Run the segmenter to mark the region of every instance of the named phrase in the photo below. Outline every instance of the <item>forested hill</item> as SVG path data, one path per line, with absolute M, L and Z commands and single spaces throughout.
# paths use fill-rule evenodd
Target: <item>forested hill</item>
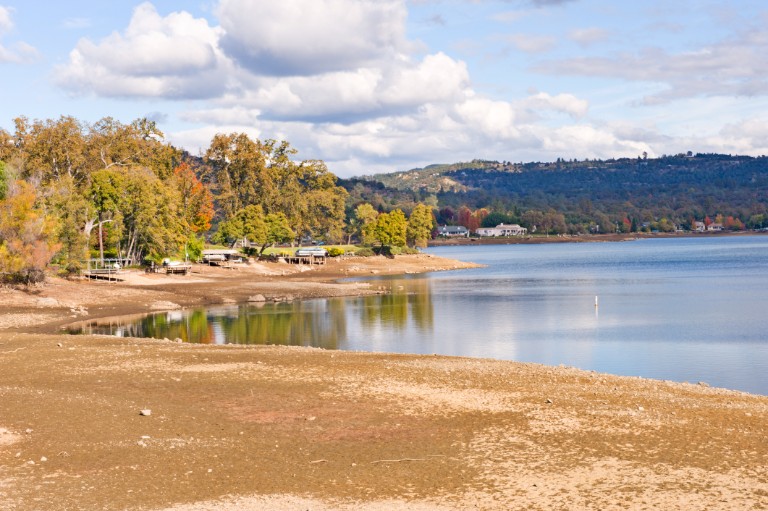
M 652 159 L 626 159 L 516 163 L 475 160 L 471 162 L 446 165 L 432 165 L 422 169 L 365 177 L 347 183 L 349 189 L 369 201 L 380 197 L 392 204 L 412 201 L 437 201 L 438 208 L 487 208 L 490 212 L 503 213 L 518 219 L 528 210 L 544 212 L 553 210 L 564 215 L 567 224 L 579 224 L 579 231 L 590 224 L 616 223 L 630 220 L 648 224 L 665 219 L 674 224 L 685 224 L 708 217 L 729 216 L 753 227 L 764 227 L 766 208 L 768 204 L 768 157 L 757 157 L 691 153 Z

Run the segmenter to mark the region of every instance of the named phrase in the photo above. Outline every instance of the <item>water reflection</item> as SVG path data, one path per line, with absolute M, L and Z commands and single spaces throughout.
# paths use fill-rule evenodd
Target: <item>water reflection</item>
M 341 298 L 283 303 L 264 303 L 222 306 L 93 321 L 71 326 L 66 331 L 72 334 L 102 334 L 126 337 L 179 338 L 186 342 L 212 344 L 270 344 L 319 347 L 326 349 L 344 349 L 349 343 L 348 324 L 361 324 L 364 330 L 377 331 L 403 332 L 412 327 L 426 334 L 431 333 L 434 325 L 434 313 L 429 279 L 378 280 L 375 284 L 384 294 L 353 298 Z

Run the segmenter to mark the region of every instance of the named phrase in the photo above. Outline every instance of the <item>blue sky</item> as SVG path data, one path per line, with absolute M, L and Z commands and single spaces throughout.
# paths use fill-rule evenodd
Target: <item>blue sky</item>
M 89 1 L 0 0 L 0 69 L 2 73 L 0 128 L 11 131 L 17 115 L 42 120 L 69 114 L 89 123 L 109 115 L 125 123 L 144 116 L 156 120 L 169 141 L 196 154 L 207 147 L 214 133 L 245 132 L 257 138 L 287 139 L 298 151 L 299 159 L 322 159 L 339 176 L 362 175 L 479 158 L 517 162 L 671 154 L 689 151 L 768 155 L 768 4 L 761 0 L 728 2 L 648 0 L 633 3 L 608 0 L 333 0 Z

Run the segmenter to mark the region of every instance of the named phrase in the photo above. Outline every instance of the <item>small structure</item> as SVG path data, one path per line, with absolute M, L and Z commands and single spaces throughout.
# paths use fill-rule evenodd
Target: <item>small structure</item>
M 438 226 L 438 236 L 449 237 L 469 237 L 469 230 L 464 226 L 450 226 L 447 225 L 443 226 Z
M 178 274 L 187 275 L 191 270 L 192 266 L 188 264 L 178 261 L 174 261 L 167 258 L 162 261 L 162 266 L 166 274 Z
M 117 276 L 123 266 L 130 263 L 130 260 L 123 258 L 106 258 L 104 259 L 91 259 L 87 260 L 87 269 L 81 272 L 82 276 L 94 280 L 123 281 Z
M 218 265 L 227 262 L 239 261 L 241 258 L 240 252 L 234 249 L 207 249 L 202 251 L 202 262 L 211 265 L 215 264 Z
M 479 228 L 475 231 L 478 236 L 489 237 L 517 236 L 526 235 L 527 233 L 527 229 L 517 224 L 506 224 L 502 223 L 494 227 Z

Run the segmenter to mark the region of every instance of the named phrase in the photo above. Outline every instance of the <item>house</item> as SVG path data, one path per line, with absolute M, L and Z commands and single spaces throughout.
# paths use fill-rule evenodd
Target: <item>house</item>
M 489 237 L 512 236 L 519 236 L 527 234 L 527 229 L 517 224 L 503 224 L 503 223 L 493 227 L 480 228 L 475 231 L 478 236 Z
M 707 226 L 707 231 L 714 232 L 722 231 L 723 229 L 723 224 L 719 223 L 713 223 Z
M 438 235 L 446 237 L 469 237 L 469 231 L 466 227 L 462 226 L 438 226 Z
M 694 223 L 693 230 L 696 232 L 704 232 L 706 229 L 706 225 L 704 222 L 696 221 Z

